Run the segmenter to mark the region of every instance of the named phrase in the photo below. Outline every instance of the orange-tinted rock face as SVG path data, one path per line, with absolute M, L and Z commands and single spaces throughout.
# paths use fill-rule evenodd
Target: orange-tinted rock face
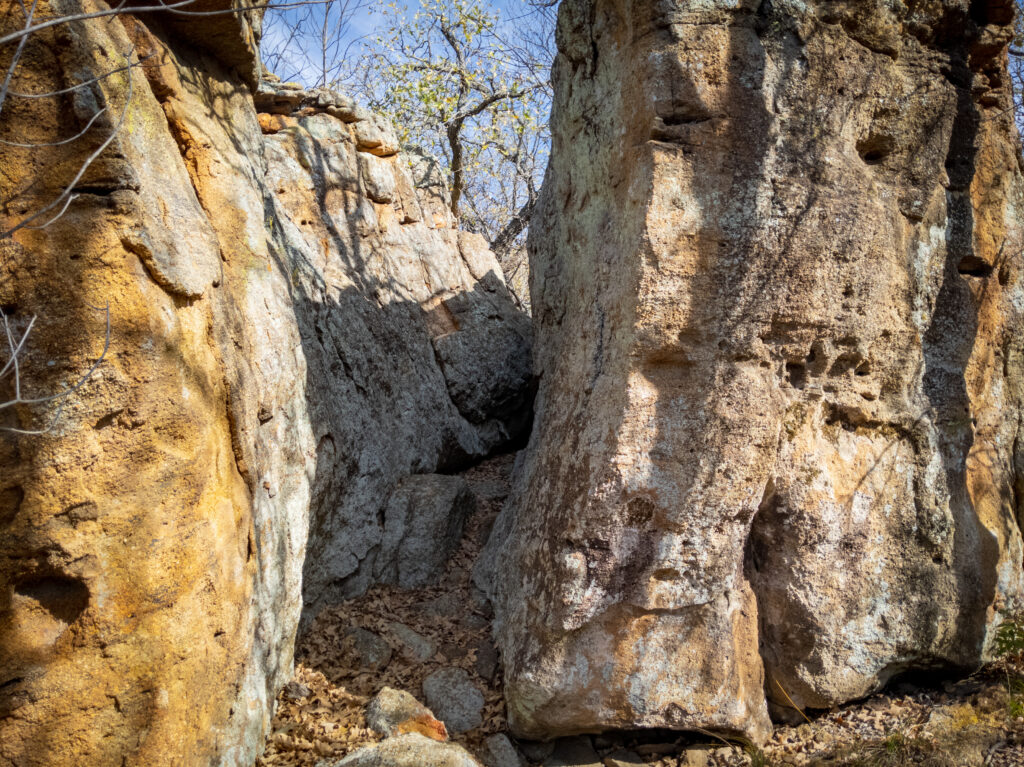
M 181 155 L 187 151 L 142 70 L 136 67 L 59 99 L 7 99 L 0 128 L 7 140 L 46 142 L 73 136 L 103 106 L 108 107 L 82 141 L 46 148 L 2 148 L 6 196 L 1 227 L 7 229 L 54 198 L 84 160 L 121 123 L 114 141 L 76 184 L 76 197 L 61 217 L 41 230 L 22 229 L 4 247 L 0 301 L 18 332 L 38 317 L 21 362 L 23 397 L 40 397 L 67 388 L 100 357 L 107 339 L 105 325 L 109 306 L 109 346 L 103 362 L 74 397 L 7 410 L 5 425 L 27 430 L 53 428 L 42 434 L 1 434 L 5 507 L 0 557 L 0 765 L 247 764 L 256 750 L 276 685 L 287 671 L 297 608 L 298 564 L 287 588 L 260 582 L 259 515 L 232 442 L 231 383 L 216 330 L 215 285 L 224 284 L 222 233 L 211 224 Z M 40 34 L 32 38 L 16 76 L 16 90 L 38 93 L 67 87 L 123 65 L 134 45 L 116 18 Z M 304 536 L 306 487 L 302 459 L 289 461 L 301 479 L 282 493 L 277 537 Z M 264 639 L 255 638 L 262 604 L 270 596 L 281 602 L 283 629 Z M 211 60 L 204 84 L 245 94 L 226 71 Z M 215 148 L 195 146 L 192 159 L 198 163 Z M 302 422 L 296 421 L 294 446 L 302 443 Z M 219 117 L 231 119 L 227 96 Z
M 492 255 L 478 252 L 402 177 L 385 203 L 397 158 L 376 158 L 362 176 L 355 156 L 356 128 L 323 113 L 281 121 L 272 180 L 249 83 L 255 62 L 251 29 L 230 16 L 202 22 L 202 30 L 145 16 L 60 25 L 31 38 L 12 84 L 18 92 L 43 93 L 109 75 L 63 96 L 40 99 L 8 98 L 0 115 L 0 139 L 42 145 L 70 138 L 94 121 L 80 140 L 29 149 L 0 144 L 0 231 L 9 229 L 51 202 L 107 137 L 115 137 L 75 184 L 75 196 L 56 220 L 0 241 L 0 307 L 17 335 L 37 320 L 20 358 L 23 399 L 66 391 L 103 355 L 103 361 L 72 396 L 0 410 L 3 426 L 42 434 L 0 431 L 0 766 L 66 765 L 249 765 L 262 748 L 277 690 L 290 677 L 294 636 L 303 604 L 303 566 L 312 604 L 332 587 L 355 592 L 372 581 L 380 510 L 399 479 L 487 453 L 512 435 L 528 414 L 529 357 L 525 319 L 515 316 Z M 511 370 L 493 403 L 455 403 L 473 373 L 459 366 L 475 353 L 486 370 Z M 308 173 L 294 162 L 297 155 L 342 162 L 331 143 L 343 134 L 354 175 L 346 181 Z M 488 322 L 503 326 L 517 339 L 508 362 L 472 335 Z M 311 506 L 320 536 L 314 540 L 317 561 L 305 562 Z M 289 215 L 330 223 L 307 238 Z M 145 57 L 145 66 L 111 74 L 132 56 Z M 344 550 L 341 529 L 369 544 Z M 448 317 L 443 331 L 434 332 L 433 314 Z M 9 375 L 0 402 L 16 393 Z M 309 184 L 284 203 L 275 196 Z M 37 17 L 57 12 L 42 1 Z M 341 227 L 345 239 L 322 239 Z M 12 53 L 0 50 L 4 72 Z
M 984 657 L 1000 614 L 1022 603 L 1021 543 L 1014 490 L 1020 410 L 1022 314 L 1022 187 L 1004 58 L 1012 14 L 1009 2 L 639 1 L 565 0 L 560 11 L 552 162 L 530 238 L 539 387 L 535 432 L 512 498 L 490 544 L 498 625 L 512 726 L 531 737 L 637 726 L 718 729 L 760 737 L 768 730 L 768 702 L 822 708 L 864 696 L 907 669 L 974 666 Z

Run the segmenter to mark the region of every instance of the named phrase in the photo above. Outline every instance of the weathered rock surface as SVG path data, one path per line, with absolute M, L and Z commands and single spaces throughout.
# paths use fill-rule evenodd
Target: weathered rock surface
M 393 652 L 391 646 L 380 636 L 368 630 L 358 627 L 354 627 L 347 631 L 341 640 L 342 651 L 347 662 L 354 668 L 370 671 L 379 671 L 386 667 L 391 660 Z
M 539 387 L 535 433 L 479 574 L 491 574 L 512 728 L 527 737 L 630 727 L 704 728 L 763 737 L 770 727 L 765 699 L 822 708 L 867 695 L 904 670 L 973 667 L 984 657 L 1000 614 L 1021 606 L 1021 505 L 1022 191 L 1005 58 L 1013 10 L 1010 1 L 860 2 L 721 0 L 648 2 L 565 0 L 559 16 L 552 161 L 530 237 Z
M 373 581 L 373 562 L 361 563 L 384 535 L 378 516 L 395 485 L 410 474 L 432 473 L 487 454 L 528 422 L 529 362 L 526 320 L 515 312 L 494 259 L 457 231 L 437 194 L 418 196 L 404 155 L 385 157 L 391 137 L 380 119 L 360 139 L 387 168 L 361 175 L 355 126 L 320 109 L 343 110 L 343 101 L 304 93 L 297 114 L 276 114 L 278 132 L 264 137 L 252 102 L 254 21 L 231 14 L 200 22 L 177 18 L 172 31 L 153 13 L 144 22 L 128 17 L 62 24 L 31 36 L 11 88 L 39 94 L 100 78 L 59 98 L 6 100 L 0 120 L 0 138 L 39 147 L 0 146 L 3 187 L 0 232 L 53 203 L 90 154 L 117 133 L 75 184 L 75 198 L 52 224 L 0 241 L 0 306 L 19 334 L 39 316 L 22 355 L 23 393 L 32 398 L 66 390 L 103 354 L 109 306 L 109 349 L 95 372 L 74 396 L 3 410 L 4 425 L 46 434 L 0 433 L 0 765 L 250 765 L 263 744 L 275 694 L 291 676 L 293 639 L 305 596 L 311 608 L 330 595 L 355 593 Z M 521 343 L 514 348 L 479 347 L 479 363 L 505 382 L 493 404 L 453 400 L 480 371 L 441 363 L 436 345 L 449 334 L 479 337 L 481 323 L 510 328 Z M 36 9 L 40 18 L 95 7 L 43 2 Z M 147 57 L 145 66 L 123 71 L 122 51 Z M 370 192 L 383 200 L 388 171 L 395 177 L 393 202 L 374 203 Z M 82 139 L 56 144 L 84 129 L 96 117 Z M 482 314 L 464 309 L 478 300 L 488 307 Z
M 339 761 L 331 762 L 321 762 L 317 767 L 481 767 L 463 747 L 450 743 L 440 743 L 415 733 L 389 738 L 376 745 L 363 748 Z
M 437 652 L 437 644 L 403 623 L 389 622 L 387 627 L 400 644 L 400 652 L 409 659 L 422 663 L 433 657 Z

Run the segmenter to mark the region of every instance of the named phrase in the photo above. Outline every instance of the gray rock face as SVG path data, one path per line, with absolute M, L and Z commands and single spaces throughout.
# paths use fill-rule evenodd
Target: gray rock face
M 266 137 L 267 183 L 274 192 L 276 260 L 291 277 L 294 311 L 308 368 L 306 397 L 317 444 L 309 552 L 303 576 L 308 616 L 326 602 L 357 595 L 379 579 L 420 585 L 435 572 L 439 553 L 457 541 L 463 509 L 422 509 L 429 517 L 410 516 L 414 496 L 426 503 L 435 485 L 441 501 L 452 496 L 443 479 L 434 481 L 415 478 L 480 458 L 523 431 L 530 416 L 530 320 L 515 309 L 494 257 L 476 239 L 455 231 L 449 209 L 433 193 L 417 194 L 415 165 L 403 154 L 380 153 L 390 139 L 384 123 L 363 129 L 366 119 L 348 125 L 327 113 L 285 118 L 290 126 Z M 400 548 L 414 552 L 418 533 L 431 536 L 429 546 L 418 550 L 430 564 L 420 567 L 416 557 L 402 557 L 418 572 L 402 582 L 396 568 Z M 482 376 L 490 380 L 494 401 L 452 394 L 471 391 Z M 409 484 L 395 489 L 410 474 Z M 489 334 L 502 336 L 501 346 Z M 477 368 L 467 357 L 476 354 Z M 456 540 L 441 540 L 449 532 Z
M 511 727 L 534 738 L 620 727 L 703 728 L 764 737 L 770 728 L 765 696 L 806 707 L 828 707 L 865 696 L 908 669 L 974 667 L 984 659 L 1000 616 L 1022 604 L 1020 435 L 1024 288 L 1021 265 L 1024 195 L 1004 52 L 1013 30 L 1011 1 L 922 3 L 724 0 L 566 0 L 560 5 L 551 162 L 531 232 L 531 274 L 539 388 L 535 432 L 479 573 L 491 577 Z
M 386 739 L 378 744 L 361 749 L 339 761 L 319 763 L 318 767 L 480 767 L 479 763 L 461 747 L 450 743 L 441 743 L 414 733 Z
M 423 682 L 423 693 L 428 705 L 444 723 L 453 735 L 475 728 L 482 723 L 482 711 L 485 701 L 483 695 L 472 681 L 465 670 L 458 668 L 444 668 L 430 674 Z
M 475 498 L 461 477 L 438 475 L 414 475 L 400 482 L 391 495 L 384 513 L 384 530 L 376 560 L 375 576 L 379 581 L 393 583 L 405 588 L 418 588 L 435 584 L 441 576 L 448 557 L 460 541 L 465 520 L 475 507 Z

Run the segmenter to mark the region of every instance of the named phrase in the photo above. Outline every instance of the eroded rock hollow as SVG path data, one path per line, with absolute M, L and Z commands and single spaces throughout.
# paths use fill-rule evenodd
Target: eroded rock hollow
M 419 482 L 426 490 L 411 494 L 409 477 L 453 470 L 504 445 L 526 427 L 530 413 L 529 320 L 515 309 L 494 258 L 480 238 L 459 232 L 445 200 L 398 144 L 388 123 L 329 91 L 310 93 L 258 78 L 258 14 L 180 17 L 151 13 L 57 24 L 28 38 L 11 90 L 50 97 L 7 96 L 0 119 L 0 232 L 38 216 L 0 243 L 0 308 L 16 339 L 37 319 L 18 357 L 22 399 L 44 399 L 3 409 L 0 436 L 0 765 L 246 766 L 262 751 L 276 693 L 291 676 L 293 644 L 301 610 L 362 591 L 388 573 L 418 527 L 403 522 L 419 498 L 434 504 L 432 530 L 461 526 L 462 509 L 441 505 L 445 478 Z M 37 20 L 104 10 L 103 2 L 41 2 L 33 6 Z M 0 19 L 0 34 L 22 23 L 12 4 Z M 9 366 L 0 402 L 16 395 Z M 232 5 L 218 0 L 201 8 L 224 11 Z M 15 45 L 0 52 L 5 73 Z M 73 396 L 57 396 L 82 380 Z
M 762 738 L 769 727 L 769 704 L 827 707 L 867 695 L 906 670 L 974 667 L 986 656 L 999 615 L 1021 606 L 1021 445 L 1022 181 L 1005 58 L 1014 13 L 1010 0 L 871 2 L 808 0 L 564 0 L 559 16 L 551 163 L 530 240 L 538 393 L 536 427 L 480 575 L 492 584 L 512 728 L 531 737 L 634 727 L 704 728 Z

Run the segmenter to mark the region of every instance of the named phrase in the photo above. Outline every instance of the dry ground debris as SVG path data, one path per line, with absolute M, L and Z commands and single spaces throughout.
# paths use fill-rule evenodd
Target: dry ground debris
M 283 690 L 265 754 L 258 760 L 258 767 L 297 767 L 344 756 L 381 738 L 367 727 L 363 712 L 370 699 L 385 686 L 405 691 L 423 702 L 423 682 L 431 673 L 447 668 L 463 669 L 485 698 L 481 726 L 451 737 L 484 762 L 487 737 L 506 731 L 501 672 L 489 631 L 490 609 L 471 584 L 470 572 L 506 494 L 514 456 L 505 454 L 463 473 L 478 496 L 477 512 L 467 523 L 461 545 L 439 586 L 407 591 L 382 585 L 349 602 L 323 610 L 298 641 L 295 681 Z M 923 676 L 891 685 L 889 690 L 870 699 L 825 712 L 807 712 L 809 721 L 777 727 L 763 749 L 723 741 L 711 736 L 660 731 L 579 737 L 564 753 L 583 750 L 601 767 L 638 762 L 663 767 L 735 767 L 739 765 L 791 767 L 899 767 L 906 764 L 930 767 L 1024 767 L 1024 658 L 1016 657 L 998 662 L 962 680 Z M 360 668 L 366 661 L 357 642 L 345 640 L 355 631 L 372 633 L 390 648 L 390 659 L 382 669 Z M 530 764 L 563 764 L 548 748 L 539 750 L 546 755 Z

